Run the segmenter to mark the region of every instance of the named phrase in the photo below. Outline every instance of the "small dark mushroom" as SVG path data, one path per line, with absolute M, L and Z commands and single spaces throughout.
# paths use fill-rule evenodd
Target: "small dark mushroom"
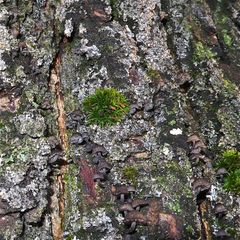
M 131 204 L 127 203 L 126 203 L 122 205 L 121 205 L 119 209 L 120 214 L 121 212 L 125 217 L 129 211 L 133 211 L 134 210 Z
M 129 197 L 131 198 L 132 196 L 132 192 L 133 194 L 135 192 L 135 188 L 131 186 L 120 185 L 116 185 L 111 187 L 111 191 L 112 195 L 116 197 L 117 199 L 120 198 L 120 201 L 123 202 L 125 201 L 125 198 L 129 198 Z
M 93 149 L 93 147 L 94 147 L 92 143 L 87 143 L 85 147 L 85 151 L 88 153 L 91 153 Z
M 96 173 L 93 177 L 94 182 L 97 182 L 98 184 L 104 181 L 105 179 L 105 178 L 104 174 L 100 173 Z
M 48 138 L 48 142 L 51 148 L 52 149 L 57 148 L 55 147 L 59 146 L 59 142 L 57 138 L 55 136 L 51 136 Z
M 196 179 L 193 183 L 192 188 L 193 186 L 193 190 L 197 199 L 198 204 L 199 203 L 203 201 L 204 199 L 205 201 L 206 196 L 209 191 L 211 187 L 211 185 L 208 180 L 201 178 L 200 179 Z
M 215 207 L 215 210 L 214 211 L 217 218 L 221 218 L 225 216 L 227 214 L 227 210 L 223 204 L 221 203 L 217 203 Z
M 229 174 L 227 170 L 224 168 L 219 168 L 216 173 L 216 178 L 220 180 L 221 181 L 225 180 L 224 179 L 224 177 L 225 177 Z
M 149 201 L 142 199 L 136 199 L 134 200 L 133 200 L 131 204 L 134 209 L 138 211 L 140 210 L 140 208 L 144 207 L 149 205 Z
M 63 161 L 64 161 L 63 157 L 63 153 L 62 150 L 58 149 L 54 149 L 51 153 L 49 157 L 49 163 L 52 164 L 59 164 Z
M 84 132 L 81 134 L 83 139 L 85 143 L 89 142 L 90 140 L 89 134 L 86 132 Z
M 104 161 L 104 157 L 97 155 L 98 156 L 94 156 L 92 160 L 92 162 L 96 165 L 100 164 L 99 163 L 99 162 Z
M 79 145 L 84 143 L 84 141 L 81 134 L 77 133 L 73 134 L 70 140 L 70 143 L 75 145 Z
M 93 155 L 96 156 L 100 156 L 98 155 L 103 156 L 107 156 L 108 153 L 106 149 L 102 146 L 98 145 L 96 145 L 93 149 Z
M 110 172 L 111 168 L 112 168 L 110 164 L 105 161 L 101 161 L 100 163 L 99 161 L 98 170 L 98 171 L 104 174 L 108 174 Z
M 77 122 L 81 122 L 84 118 L 82 112 L 80 110 L 77 110 L 73 111 L 70 115 L 72 120 Z
M 201 141 L 199 137 L 195 134 L 192 134 L 192 135 L 188 137 L 187 142 L 188 143 L 192 143 L 193 146 L 194 144 L 195 146 L 196 142 Z

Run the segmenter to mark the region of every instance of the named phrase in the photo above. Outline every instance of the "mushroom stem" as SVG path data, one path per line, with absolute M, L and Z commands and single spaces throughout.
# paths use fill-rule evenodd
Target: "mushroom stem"
M 124 194 L 120 194 L 120 201 L 123 202 L 124 202 L 125 199 Z
M 137 224 L 135 221 L 133 222 L 132 222 L 130 227 L 127 232 L 129 233 L 133 233 L 135 231 Z

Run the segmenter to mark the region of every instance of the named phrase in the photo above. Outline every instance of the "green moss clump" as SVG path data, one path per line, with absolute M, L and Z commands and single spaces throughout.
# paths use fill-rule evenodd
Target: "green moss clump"
M 118 10 L 119 6 L 119 0 L 110 0 L 110 5 L 112 9 L 112 17 L 114 20 L 118 20 L 119 18 L 119 14 L 120 16 L 119 12 L 119 8 Z
M 233 40 L 231 36 L 229 35 L 227 30 L 225 28 L 223 31 L 222 29 L 223 40 L 225 44 L 227 47 L 231 47 L 233 43 Z
M 194 60 L 199 61 L 208 60 L 213 58 L 216 57 L 216 53 L 214 53 L 206 46 L 202 44 L 204 43 L 200 42 L 197 42 L 195 45 L 194 56 Z
M 224 167 L 229 173 L 229 174 L 224 180 L 224 188 L 227 190 L 240 194 L 240 154 L 238 151 L 234 150 L 230 149 L 232 150 L 227 150 L 223 153 L 222 157 L 218 163 L 217 162 L 217 167 L 219 168 Z
M 125 115 L 129 112 L 129 104 L 125 96 L 113 88 L 98 88 L 95 93 L 87 97 L 83 102 L 83 110 L 86 114 L 88 118 L 88 123 L 91 124 L 96 124 L 102 127 L 106 126 L 107 125 L 113 125 L 122 120 Z
M 130 167 L 125 167 L 123 170 L 123 175 L 125 179 L 134 184 L 136 184 L 139 173 L 138 169 L 132 166 L 128 166 Z

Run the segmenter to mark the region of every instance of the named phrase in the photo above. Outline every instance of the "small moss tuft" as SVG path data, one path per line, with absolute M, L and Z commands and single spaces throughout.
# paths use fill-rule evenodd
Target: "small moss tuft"
M 139 175 L 139 173 L 138 169 L 132 166 L 128 166 L 130 167 L 125 167 L 123 170 L 123 174 L 124 178 L 133 184 L 136 184 L 138 175 Z
M 98 88 L 95 93 L 87 97 L 83 102 L 83 110 L 86 114 L 88 118 L 88 123 L 91 124 L 96 124 L 102 127 L 106 126 L 107 125 L 113 125 L 122 120 L 125 115 L 129 112 L 129 104 L 125 96 L 113 88 Z
M 227 150 L 223 153 L 221 158 L 217 164 L 217 168 L 225 167 L 229 174 L 224 180 L 224 187 L 226 190 L 234 192 L 240 194 L 240 154 L 238 151 L 231 149 L 229 150 Z
M 211 49 L 204 45 L 203 44 L 202 42 L 198 42 L 195 44 L 194 55 L 194 60 L 196 61 L 200 61 L 209 60 L 215 57 L 216 57 L 216 53 L 212 52 Z

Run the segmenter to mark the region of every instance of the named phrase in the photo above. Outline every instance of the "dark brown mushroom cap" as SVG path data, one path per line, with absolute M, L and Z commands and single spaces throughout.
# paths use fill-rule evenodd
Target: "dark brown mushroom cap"
M 99 179 L 101 181 L 103 181 L 105 178 L 104 174 L 100 173 L 96 173 L 93 177 L 94 182 L 95 182 Z
M 92 162 L 97 165 L 98 164 L 102 161 L 104 161 L 104 157 L 98 155 L 93 157 Z
M 195 142 L 201 141 L 199 137 L 195 134 L 192 134 L 192 135 L 188 137 L 187 141 L 188 143 L 192 143 L 194 145 L 197 143 Z
M 133 208 L 141 207 L 148 206 L 149 205 L 149 201 L 148 200 L 140 199 L 137 199 L 133 200 L 131 204 Z
M 106 149 L 102 146 L 98 145 L 96 145 L 93 149 L 93 155 L 97 156 L 96 155 L 106 156 L 108 153 Z
M 127 203 L 124 204 L 119 207 L 119 212 L 132 211 L 134 210 L 131 204 Z
M 85 151 L 88 153 L 91 153 L 93 149 L 93 144 L 91 143 L 87 143 L 85 147 Z
M 217 177 L 219 177 L 228 175 L 228 171 L 224 168 L 219 168 L 216 173 Z
M 196 196 L 200 194 L 201 193 L 205 192 L 206 193 L 210 190 L 211 186 L 211 185 L 208 180 L 201 178 L 200 179 L 196 179 L 193 183 L 192 186 L 194 191 L 196 195 Z
M 135 187 L 131 186 L 128 186 L 127 189 L 129 193 L 135 193 L 136 191 Z
M 118 196 L 122 194 L 129 194 L 128 187 L 129 186 L 121 185 L 115 185 L 114 187 L 114 184 L 111 188 L 111 192 L 114 196 Z
M 76 144 L 74 145 L 82 144 L 84 141 L 81 134 L 77 133 L 76 133 L 72 135 L 70 139 L 71 144 Z
M 105 171 L 106 173 L 110 172 L 111 168 L 112 168 L 110 164 L 108 162 L 104 161 L 100 161 L 98 167 L 98 171 L 100 172 Z
M 85 142 L 89 142 L 90 140 L 89 134 L 86 132 L 84 132 L 81 134 L 83 139 Z
M 223 204 L 221 203 L 217 203 L 215 207 L 214 213 L 215 211 L 216 216 L 223 216 L 227 214 L 227 210 Z

